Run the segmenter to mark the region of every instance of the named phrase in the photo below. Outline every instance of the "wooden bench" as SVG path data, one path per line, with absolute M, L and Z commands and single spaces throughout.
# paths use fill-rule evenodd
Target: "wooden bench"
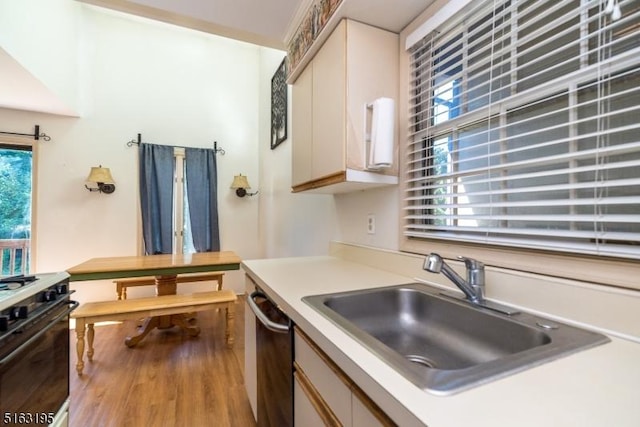
M 187 324 L 183 313 L 202 311 L 217 308 L 226 308 L 226 321 L 225 336 L 227 345 L 232 348 L 234 341 L 234 319 L 237 296 L 232 290 L 221 290 L 183 295 L 169 295 L 123 300 L 92 302 L 83 304 L 71 313 L 71 317 L 76 321 L 77 351 L 78 360 L 76 365 L 77 375 L 82 375 L 84 364 L 83 360 L 85 343 L 84 338 L 86 324 L 88 347 L 87 355 L 89 362 L 93 360 L 94 350 L 93 346 L 94 336 L 94 323 L 108 321 L 136 320 L 144 316 L 150 319 L 158 319 L 162 316 L 171 316 L 171 323 L 184 328 L 192 336 L 197 336 L 201 330 L 197 327 Z M 128 347 L 132 347 L 143 338 L 152 328 L 145 328 L 144 332 L 135 338 L 127 337 L 124 342 Z
M 116 285 L 117 300 L 127 299 L 127 293 L 126 289 L 129 287 L 146 286 L 152 286 L 156 285 L 156 281 L 155 277 L 136 277 L 132 278 L 128 278 L 118 279 L 113 281 Z M 205 281 L 217 281 L 217 290 L 219 291 L 223 289 L 223 280 L 224 272 L 211 272 L 209 273 L 190 274 L 178 275 L 176 278 L 176 283 L 187 283 Z

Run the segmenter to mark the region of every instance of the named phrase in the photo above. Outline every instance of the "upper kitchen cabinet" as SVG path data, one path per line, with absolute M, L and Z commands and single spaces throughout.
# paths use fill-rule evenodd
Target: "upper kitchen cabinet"
M 328 193 L 346 192 L 379 186 L 397 184 L 397 125 L 394 134 L 393 162 L 389 168 L 374 170 L 367 169 L 368 144 L 364 140 L 372 121 L 372 111 L 366 107 L 380 97 L 398 100 L 398 81 L 399 47 L 397 34 L 344 18 L 299 75 L 293 85 L 292 138 L 292 186 L 294 192 L 309 191 Z M 397 112 L 390 119 L 397 124 Z

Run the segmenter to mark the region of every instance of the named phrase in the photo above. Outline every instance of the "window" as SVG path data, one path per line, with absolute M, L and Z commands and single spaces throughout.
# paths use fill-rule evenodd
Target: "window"
M 404 233 L 407 239 L 433 239 L 640 259 L 640 68 L 640 0 L 618 1 L 623 16 L 615 20 L 605 11 L 606 1 L 584 0 L 540 1 L 483 0 L 473 2 L 410 48 L 410 127 L 405 168 Z
M 31 216 L 32 206 L 32 147 L 28 145 L 10 145 L 0 144 L 0 275 L 6 275 L 27 274 L 30 269 Z
M 175 165 L 175 170 L 173 200 L 174 217 L 173 228 L 174 244 L 173 242 L 174 253 L 183 254 L 188 254 L 196 252 L 193 242 L 193 237 L 191 231 L 189 206 L 187 197 L 185 197 L 187 191 L 185 155 L 185 150 L 181 147 L 174 147 Z

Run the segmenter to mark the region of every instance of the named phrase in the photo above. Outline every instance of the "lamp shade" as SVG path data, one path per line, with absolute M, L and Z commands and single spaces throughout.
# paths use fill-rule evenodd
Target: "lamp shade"
M 92 167 L 89 175 L 87 178 L 87 182 L 93 183 L 97 183 L 114 184 L 114 181 L 109 169 L 110 168 L 104 168 L 100 166 L 98 167 Z
M 240 174 L 235 176 L 230 188 L 233 189 L 246 189 L 251 188 L 248 182 L 247 177 Z

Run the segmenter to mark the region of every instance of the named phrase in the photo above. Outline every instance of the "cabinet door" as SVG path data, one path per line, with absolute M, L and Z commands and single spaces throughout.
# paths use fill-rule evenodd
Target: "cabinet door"
M 347 119 L 346 130 L 346 167 L 354 169 L 361 169 L 366 167 L 365 154 L 367 150 L 365 139 L 365 106 L 382 96 L 398 100 L 398 89 L 397 84 L 399 77 L 398 65 L 399 61 L 398 36 L 397 34 L 354 21 L 348 20 L 347 25 L 346 50 L 347 54 L 346 75 L 346 115 Z M 397 175 L 397 165 L 391 170 L 382 172 Z
M 312 66 L 308 65 L 298 78 L 292 88 L 292 101 L 294 107 L 292 111 L 292 185 L 294 186 L 312 180 L 312 174 L 311 170 L 312 160 L 312 91 L 313 73 Z
M 365 395 L 360 391 L 352 393 L 352 427 L 395 427 L 396 425 L 383 411 Z
M 324 409 L 310 390 L 312 387 L 306 381 L 299 371 L 294 372 L 294 426 L 315 427 L 324 427 L 331 423 L 321 414 Z
M 295 362 L 313 388 L 322 399 L 324 403 L 338 423 L 345 427 L 351 427 L 351 391 L 348 385 L 343 381 L 343 377 L 337 375 L 335 365 L 331 365 L 327 364 L 325 356 L 317 351 L 314 344 L 297 328 L 295 329 L 294 340 Z
M 313 83 L 312 104 L 313 118 L 312 131 L 313 139 L 312 150 L 313 160 L 312 175 L 314 179 L 325 177 L 345 170 L 345 133 L 346 71 L 346 21 L 343 20 L 321 48 L 312 61 L 313 73 Z

